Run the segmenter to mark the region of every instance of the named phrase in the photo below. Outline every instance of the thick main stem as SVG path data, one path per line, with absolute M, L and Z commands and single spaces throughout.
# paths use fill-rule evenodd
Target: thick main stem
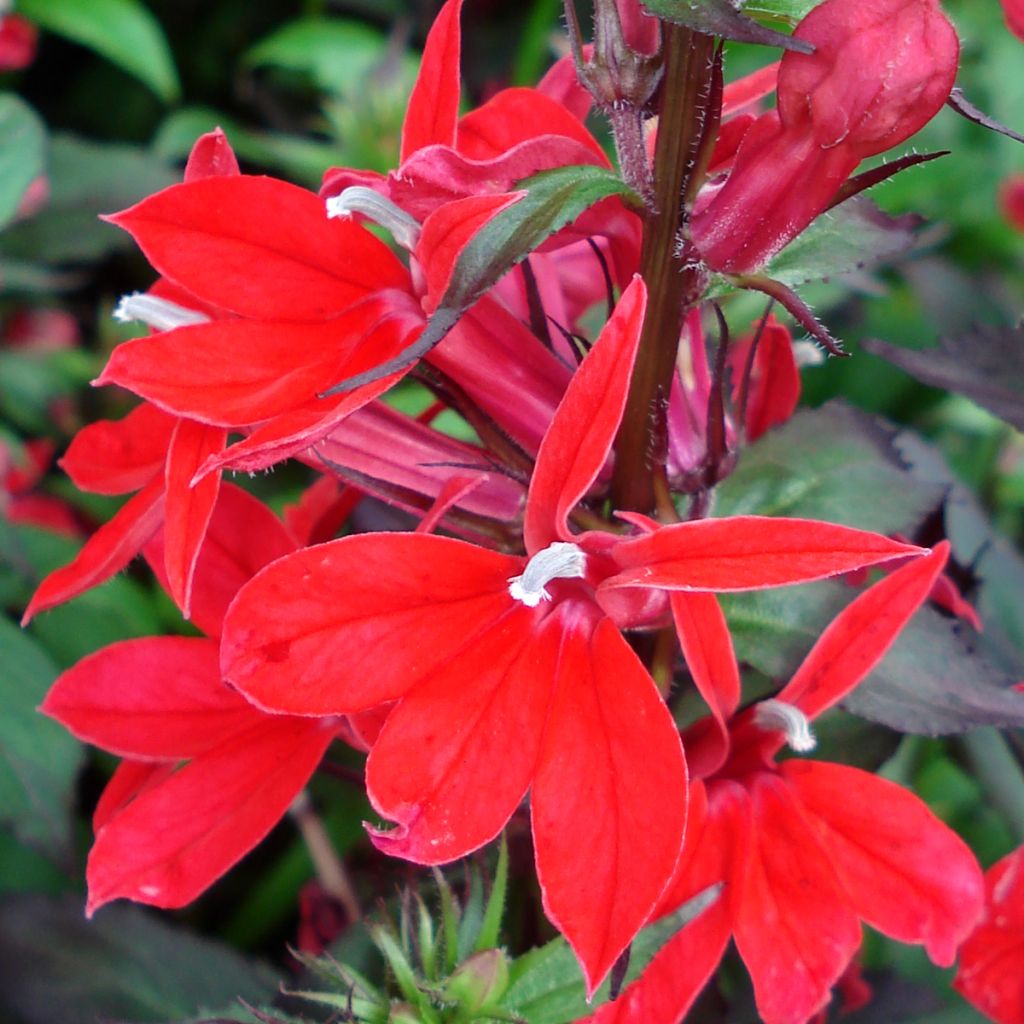
M 689 256 L 683 243 L 685 215 L 682 197 L 686 192 L 706 126 L 713 71 L 714 39 L 681 26 L 666 24 L 664 33 L 666 58 L 654 166 L 654 210 L 649 213 L 645 224 L 640 270 L 649 291 L 649 302 L 627 404 L 615 446 L 616 458 L 612 494 L 616 509 L 650 512 L 655 505 L 654 460 L 653 442 L 659 419 L 658 404 L 668 402 L 683 317 L 699 292 L 700 265 Z

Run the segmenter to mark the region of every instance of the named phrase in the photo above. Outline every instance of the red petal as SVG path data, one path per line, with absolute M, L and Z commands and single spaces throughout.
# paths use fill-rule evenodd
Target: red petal
M 619 543 L 612 552 L 622 571 L 603 586 L 643 586 L 677 590 L 734 591 L 764 588 L 820 579 L 906 555 L 922 554 L 922 549 L 874 533 L 818 521 L 738 515 L 730 518 L 700 520 L 667 526 L 651 534 Z
M 861 944 L 861 932 L 857 918 L 840 887 L 827 850 L 816 837 L 786 784 L 771 773 L 759 773 L 751 786 L 754 820 L 749 866 L 742 890 L 734 894 L 734 931 L 736 944 L 753 980 L 758 1011 L 765 1024 L 803 1024 L 829 1001 L 831 989 Z
M 801 392 L 801 378 L 794 354 L 792 340 L 788 329 L 772 316 L 768 320 L 762 333 L 755 356 L 749 386 L 744 428 L 749 441 L 753 442 L 774 426 L 786 422 L 792 415 L 798 403 Z M 752 335 L 730 349 L 729 356 L 734 382 L 739 382 L 753 339 Z
M 448 0 L 437 17 L 428 35 L 418 76 L 410 97 L 402 132 L 401 159 L 402 163 L 418 150 L 432 144 L 454 146 L 460 96 L 460 66 L 461 44 L 460 19 L 462 0 Z
M 94 833 L 99 831 L 109 820 L 145 790 L 161 783 L 173 773 L 176 767 L 175 762 L 140 762 L 125 760 L 118 765 L 103 791 L 97 803 L 92 820 Z
M 162 471 L 171 437 L 177 422 L 176 418 L 147 403 L 143 403 L 119 421 L 102 420 L 83 427 L 72 440 L 60 464 L 78 488 L 91 493 L 121 494 L 142 488 Z
M 727 888 L 710 907 L 666 943 L 637 981 L 628 987 L 617 1000 L 600 1008 L 588 1021 L 594 1024 L 648 1024 L 681 1022 L 720 961 L 732 931 Z M 749 814 L 745 792 L 735 784 L 717 785 L 714 806 L 709 814 L 704 786 L 698 782 L 691 787 L 686 839 L 676 875 L 662 899 L 655 916 L 659 918 L 680 908 L 685 902 L 714 885 L 726 882 L 732 872 L 728 862 L 744 863 L 749 830 Z
M 425 269 L 427 281 L 427 293 L 424 299 L 424 309 L 429 314 L 433 312 L 444 296 L 462 251 L 477 233 L 500 212 L 518 202 L 526 193 L 515 192 L 492 195 L 472 196 L 446 203 L 425 219 L 415 254 Z
M 889 781 L 851 767 L 796 759 L 784 762 L 779 769 L 808 813 L 814 816 L 831 863 L 855 912 L 867 923 L 900 942 L 924 944 L 931 958 L 940 966 L 952 965 L 958 945 L 967 937 L 982 912 L 984 887 L 981 872 L 971 851 L 918 797 Z
M 837 616 L 822 635 L 786 687 L 777 695 L 777 699 L 797 706 L 812 719 L 842 699 L 878 664 L 903 628 L 927 597 L 936 579 L 945 565 L 949 551 L 948 542 L 942 542 L 931 553 L 902 567 L 868 589 Z
M 673 592 L 670 600 L 677 633 L 688 668 L 699 691 L 711 710 L 715 733 L 690 749 L 689 760 L 691 772 L 697 778 L 707 778 L 723 764 L 728 754 L 729 736 L 727 723 L 739 705 L 741 691 L 739 673 L 730 634 L 717 598 L 713 594 Z
M 64 724 L 76 737 L 124 757 L 146 760 L 173 760 L 195 756 L 265 717 L 220 680 L 217 643 L 204 638 L 150 637 L 114 643 L 88 656 L 60 675 L 39 709 Z
M 164 554 L 168 591 L 186 618 L 190 617 L 193 576 L 220 487 L 220 474 L 214 474 L 206 477 L 193 487 L 191 481 L 199 467 L 211 456 L 223 450 L 227 435 L 224 429 L 182 419 L 175 430 L 167 457 L 165 488 Z
M 530 486 L 524 526 L 526 549 L 532 554 L 558 539 L 570 539 L 567 516 L 590 487 L 604 465 L 620 424 L 642 327 L 647 297 L 646 288 L 641 278 L 636 277 L 621 297 L 611 318 L 572 379 L 543 441 Z
M 201 135 L 193 145 L 185 168 L 184 181 L 189 182 L 204 178 L 220 176 L 232 176 L 241 174 L 237 159 L 223 130 L 218 127 L 212 131 Z
M 567 621 L 575 611 L 564 604 L 564 637 L 556 672 L 557 685 L 540 754 L 531 800 L 537 868 L 547 915 L 569 941 L 583 967 L 588 994 L 592 994 L 651 913 L 671 877 L 681 849 L 686 815 L 686 768 L 678 731 L 650 676 L 609 619 L 602 617 L 594 629 L 587 621 Z
M 459 121 L 457 148 L 462 155 L 474 160 L 489 160 L 500 156 L 517 145 L 542 135 L 566 136 L 587 147 L 594 155 L 599 166 L 610 167 L 607 156 L 585 126 L 562 105 L 535 89 L 523 88 L 509 88 L 501 91 Z
M 224 320 L 189 326 L 124 343 L 115 349 L 97 383 L 120 385 L 179 415 L 225 426 L 246 426 L 289 412 L 315 399 L 318 394 L 345 377 L 359 349 L 383 323 L 390 323 L 380 302 L 368 302 L 322 324 L 240 320 Z M 380 354 L 375 352 L 371 365 L 380 361 Z
M 223 618 L 229 605 L 243 585 L 267 564 L 295 550 L 297 544 L 280 520 L 258 499 L 234 485 L 224 484 L 221 488 L 196 565 L 193 584 L 192 623 L 209 636 L 215 637 L 220 634 Z M 146 546 L 144 554 L 165 589 L 169 591 L 164 550 L 164 535 L 162 531 Z
M 163 515 L 163 479 L 157 478 L 127 502 L 114 517 L 92 535 L 72 562 L 50 573 L 37 588 L 22 619 L 23 626 L 37 613 L 67 601 L 106 580 L 124 568 L 158 529 Z
M 726 85 L 724 89 L 722 115 L 724 117 L 730 116 L 770 94 L 775 91 L 780 62 L 775 62 Z
M 203 300 L 244 316 L 281 320 L 317 320 L 335 316 L 371 292 L 382 288 L 408 289 L 408 274 L 385 244 L 351 219 L 328 219 L 322 201 L 313 193 L 272 178 L 243 175 L 208 178 L 173 186 L 108 219 L 130 233 L 158 272 Z
M 346 538 L 287 556 L 263 570 L 242 590 L 225 618 L 221 664 L 225 675 L 256 703 L 269 709 L 307 715 L 325 715 L 361 711 L 396 698 L 441 669 L 513 606 L 507 580 L 522 571 L 522 561 L 448 538 L 415 534 L 366 534 Z
M 999 1024 L 1022 1024 L 1024 1020 L 1024 989 L 1020 967 L 1024 960 L 1024 846 L 996 863 L 985 875 L 987 906 L 983 920 L 961 949 L 959 967 L 953 985 L 968 1001 Z
M 499 621 L 459 653 L 457 662 L 444 666 L 411 692 L 389 716 L 367 760 L 367 792 L 378 813 L 399 825 L 393 832 L 370 831 L 375 845 L 382 851 L 420 863 L 442 863 L 468 854 L 496 836 L 524 797 L 535 769 L 537 752 L 547 716 L 559 652 L 558 625 L 536 630 L 528 617 L 519 614 Z
M 331 732 L 316 723 L 274 717 L 189 762 L 160 784 L 148 787 L 99 829 L 86 869 L 89 888 L 88 914 L 119 896 L 165 908 L 181 907 L 191 901 L 250 850 L 270 831 L 308 780 L 331 740 Z

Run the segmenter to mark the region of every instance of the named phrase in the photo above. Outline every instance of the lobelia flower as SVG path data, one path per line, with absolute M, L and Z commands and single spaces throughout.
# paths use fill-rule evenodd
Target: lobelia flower
M 1024 173 L 1010 174 L 1002 183 L 999 192 L 999 202 L 1000 210 L 1008 224 L 1024 234 Z
M 684 733 L 692 776 L 690 824 L 677 871 L 651 920 L 670 912 L 709 886 L 725 883 L 719 900 L 669 941 L 634 985 L 587 1020 L 594 1024 L 670 1024 L 681 1020 L 714 970 L 732 936 L 752 978 L 759 1015 L 766 1024 L 802 1024 L 821 1010 L 861 944 L 860 920 L 896 939 L 924 945 L 933 961 L 947 967 L 982 910 L 982 876 L 970 849 L 914 795 L 882 778 L 848 766 L 801 759 L 774 761 L 784 743 L 803 754 L 815 746 L 809 723 L 855 688 L 880 660 L 929 593 L 945 563 L 949 547 L 944 541 L 929 556 L 907 563 L 862 593 L 831 623 L 787 685 L 775 697 L 741 710 L 739 674 L 725 620 L 714 595 L 674 593 L 671 599 L 675 622 L 691 675 L 713 714 Z
M 35 57 L 39 32 L 33 23 L 18 15 L 0 13 L 0 72 L 20 70 L 29 66 Z
M 567 521 L 605 463 L 622 415 L 645 307 L 645 285 L 635 279 L 570 384 L 541 446 L 527 500 L 524 528 L 525 557 L 500 553 L 448 538 L 421 534 L 362 534 L 307 549 L 269 565 L 241 591 L 227 614 L 222 641 L 222 671 L 237 689 L 264 710 L 311 717 L 355 713 L 397 701 L 368 757 L 366 790 L 378 814 L 397 825 L 392 831 L 369 830 L 379 849 L 421 863 L 443 863 L 467 854 L 496 836 L 530 789 L 535 853 L 546 913 L 573 945 L 592 993 L 648 916 L 677 862 L 686 814 L 685 764 L 677 730 L 648 673 L 619 632 L 620 625 L 654 621 L 665 613 L 667 591 L 751 589 L 816 578 L 920 550 L 872 534 L 810 521 L 747 517 L 676 524 L 633 539 L 602 531 L 573 535 Z
M 309 778 L 335 735 L 351 739 L 354 733 L 344 719 L 316 719 L 264 714 L 226 685 L 219 674 L 217 638 L 225 610 L 239 587 L 263 565 L 296 549 L 296 541 L 277 518 L 256 499 L 230 484 L 221 489 L 196 574 L 194 620 L 207 637 L 152 637 L 120 641 L 86 657 L 59 677 L 40 708 L 81 739 L 125 758 L 104 790 L 94 816 L 95 841 L 87 865 L 89 915 L 108 901 L 123 897 L 165 908 L 180 907 L 194 899 L 260 841 L 280 819 Z M 166 587 L 162 535 L 157 535 L 145 552 Z
M 787 50 L 778 68 L 777 109 L 759 117 L 744 134 L 728 179 L 719 187 L 705 188 L 691 220 L 691 235 L 706 263 L 716 271 L 739 272 L 760 268 L 832 204 L 841 186 L 861 161 L 898 145 L 923 127 L 944 106 L 955 81 L 959 51 L 958 36 L 935 0 L 867 0 L 853 5 L 847 0 L 826 0 L 805 17 L 793 34 L 816 46 L 810 56 Z
M 998 1024 L 1024 1024 L 1024 865 L 1024 846 L 996 862 L 985 874 L 986 906 L 981 921 L 960 949 L 958 970 L 953 985 L 968 1001 Z

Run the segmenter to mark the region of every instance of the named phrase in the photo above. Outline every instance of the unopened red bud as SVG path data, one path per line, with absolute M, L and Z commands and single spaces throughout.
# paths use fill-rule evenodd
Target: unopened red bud
M 955 31 L 935 0 L 826 0 L 803 20 L 794 34 L 814 44 L 815 52 L 807 56 L 790 50 L 783 56 L 778 79 L 778 107 L 781 120 L 786 129 L 804 125 L 821 148 L 848 147 L 863 159 L 893 147 L 921 129 L 941 108 L 950 95 L 958 68 L 959 42 Z
M 446 984 L 444 994 L 446 999 L 458 1003 L 461 1008 L 471 1013 L 497 1001 L 507 989 L 509 978 L 508 961 L 506 956 L 500 949 L 491 949 L 475 954 L 458 967 Z

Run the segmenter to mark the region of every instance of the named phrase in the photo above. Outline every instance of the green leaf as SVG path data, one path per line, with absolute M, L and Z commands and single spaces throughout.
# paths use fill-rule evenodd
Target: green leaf
M 764 275 L 792 287 L 797 287 L 811 282 L 825 280 L 866 268 L 906 253 L 913 247 L 921 220 L 913 213 L 895 217 L 885 213 L 866 197 L 854 197 L 820 216 L 763 269 Z
M 12 94 L 2 94 L 0 98 L 0 229 L 6 226 L 14 216 L 24 194 L 32 182 L 43 173 L 46 142 L 45 128 L 39 116 L 20 98 Z
M 69 136 L 56 136 L 51 142 L 49 175 L 51 190 L 51 200 L 39 214 L 12 227 L 0 237 L 0 258 L 5 264 L 8 259 L 59 264 L 94 261 L 120 250 L 131 250 L 133 244 L 127 234 L 98 220 L 99 214 L 117 211 L 180 180 L 179 172 L 141 147 L 88 142 Z
M 584 984 L 577 960 L 568 944 L 559 938 L 516 959 L 510 967 L 510 986 L 498 1005 L 522 1017 L 531 1024 L 566 1024 L 588 1016 L 609 997 L 609 981 L 605 982 L 588 1005 Z M 720 897 L 721 886 L 713 886 L 693 898 L 676 911 L 662 918 L 639 933 L 631 946 L 630 961 L 623 984 L 623 989 L 637 979 L 660 949 L 683 927 L 697 917 Z
M 768 18 L 774 20 L 785 21 L 794 25 L 803 18 L 823 0 L 750 0 L 743 5 L 744 13 L 752 16 Z
M 165 1021 L 218 1009 L 238 999 L 270 1001 L 275 981 L 263 967 L 207 940 L 189 934 L 136 907 L 116 906 L 102 909 L 92 921 L 85 920 L 79 899 L 51 899 L 32 894 L 8 897 L 0 901 L 0 958 L 9 981 L 0 987 L 0 1018 L 15 1024 L 93 1024 L 100 1019 L 138 1022 Z
M 594 166 L 571 166 L 542 172 L 523 181 L 518 186 L 525 194 L 486 223 L 461 251 L 444 295 L 426 328 L 415 343 L 394 359 L 347 380 L 326 392 L 347 391 L 387 376 L 414 363 L 443 339 L 466 311 L 509 271 L 549 238 L 601 200 L 617 195 L 638 204 L 639 198 L 615 172 Z
M 737 470 L 718 488 L 715 515 L 757 514 L 818 519 L 885 533 L 911 534 L 925 515 L 938 507 L 945 489 L 939 484 L 911 476 L 892 444 L 894 433 L 877 420 L 837 401 L 818 409 L 803 411 L 744 451 Z
M 4 709 L 0 719 L 0 823 L 12 829 L 18 839 L 57 862 L 69 863 L 72 851 L 71 813 L 75 782 L 82 755 L 81 745 L 59 725 L 36 711 L 57 674 L 57 667 L 36 643 L 5 618 L 0 618 L 0 646 L 4 659 L 4 669 L 0 676 L 0 700 Z
M 305 75 L 321 90 L 338 94 L 347 94 L 364 87 L 373 71 L 388 55 L 388 41 L 385 35 L 363 23 L 339 18 L 305 17 L 286 24 L 251 48 L 244 57 L 244 62 L 252 67 L 274 66 Z
M 731 0 L 642 0 L 643 6 L 652 14 L 702 33 L 736 41 L 773 46 L 804 53 L 813 53 L 813 47 L 809 44 L 765 27 L 738 11 Z
M 173 102 L 179 97 L 180 88 L 172 57 L 161 27 L 144 5 L 136 0 L 18 0 L 17 5 L 19 12 L 42 28 L 85 46 L 109 60 L 150 87 L 164 102 Z

